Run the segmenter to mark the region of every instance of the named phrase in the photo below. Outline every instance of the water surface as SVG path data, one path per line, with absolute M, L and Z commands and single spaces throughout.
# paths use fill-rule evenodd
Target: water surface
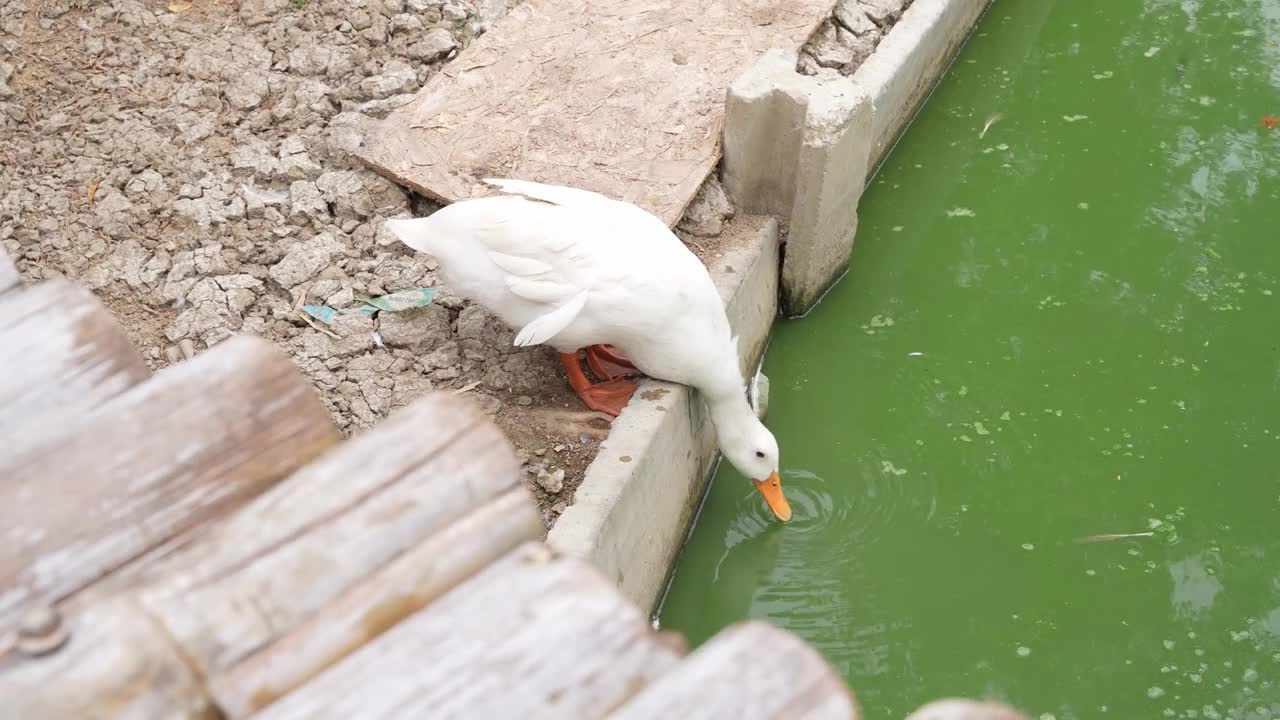
M 783 448 L 784 483 L 797 517 L 785 528 L 772 521 L 751 486 L 726 466 L 717 477 L 662 611 L 662 624 L 701 642 L 732 621 L 760 617 L 794 631 L 819 648 L 855 689 L 870 718 L 900 718 L 929 699 L 955 694 L 1006 699 L 1043 718 L 1280 718 L 1280 177 L 1280 131 L 1264 127 L 1263 117 L 1280 113 L 1280 0 L 999 0 L 864 197 L 851 273 L 810 317 L 779 323 L 765 366 L 773 384 L 769 423 Z M 1083 544 L 1076 540 L 1105 532 L 1151 535 Z

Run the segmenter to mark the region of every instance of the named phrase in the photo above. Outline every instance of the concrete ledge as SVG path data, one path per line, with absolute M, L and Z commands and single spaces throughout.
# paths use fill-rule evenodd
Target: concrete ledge
M 836 74 L 805 76 L 796 73 L 796 53 L 771 50 L 729 87 L 725 125 L 723 173 L 725 189 L 736 206 L 748 212 L 772 213 L 789 225 L 783 262 L 781 297 L 783 313 L 792 316 L 806 314 L 847 268 L 857 225 L 856 210 L 864 185 L 951 62 L 990 0 L 916 0 L 869 58 L 850 79 Z
M 587 471 L 573 502 L 548 534 L 547 543 L 558 551 L 588 560 L 619 585 L 626 598 L 649 611 L 654 611 L 701 500 L 718 450 L 704 404 L 685 386 L 647 380 L 614 424 Z M 777 309 L 778 228 L 775 219 L 758 216 L 737 216 L 725 227 L 722 255 L 706 262 L 726 304 L 730 321 L 737 335 L 745 377 L 754 372 L 763 354 Z
M 869 95 L 874 109 L 871 120 L 872 147 L 864 178 L 869 180 L 966 41 L 974 26 L 990 4 L 992 0 L 915 0 L 869 58 L 852 76 L 853 83 Z

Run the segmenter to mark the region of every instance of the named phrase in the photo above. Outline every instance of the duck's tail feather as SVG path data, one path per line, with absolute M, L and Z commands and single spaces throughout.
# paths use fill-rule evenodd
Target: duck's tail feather
M 431 233 L 426 229 L 431 220 L 430 216 L 421 218 L 393 218 L 385 221 L 386 228 L 402 242 L 416 251 L 434 254 L 430 241 Z
M 582 290 L 556 309 L 537 318 L 523 327 L 517 335 L 513 345 L 521 347 L 542 344 L 566 328 L 569 324 L 575 320 L 585 305 L 589 291 Z

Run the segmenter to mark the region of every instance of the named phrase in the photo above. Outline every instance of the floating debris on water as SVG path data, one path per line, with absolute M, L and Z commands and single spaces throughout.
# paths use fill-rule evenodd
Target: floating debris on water
M 999 121 L 1003 119 L 1003 114 L 997 113 L 990 116 L 986 121 L 979 135 L 979 139 L 982 139 L 990 128 Z
M 946 212 L 947 216 L 952 217 L 975 217 L 976 213 L 972 209 L 964 207 L 956 207 Z
M 1080 114 L 1075 115 L 1066 115 L 1062 116 L 1063 120 L 1067 122 L 1072 123 L 1081 121 L 1089 119 L 1089 115 Z
M 986 436 L 990 434 L 989 430 L 985 426 L 982 422 L 974 422 L 973 426 L 978 435 Z
M 907 474 L 908 470 L 896 467 L 891 461 L 886 460 L 881 462 L 881 467 L 883 472 L 897 476 L 902 476 Z
M 1152 46 L 1144 52 L 1144 57 L 1150 58 L 1154 56 L 1160 52 L 1161 48 L 1156 46 Z
M 1021 546 L 1022 549 L 1026 551 L 1032 551 L 1035 549 L 1035 545 L 1031 543 L 1023 543 Z
M 1163 688 L 1156 686 L 1154 686 L 1147 689 L 1147 696 L 1152 699 L 1157 699 L 1163 696 L 1165 692 Z
M 1126 539 L 1142 537 L 1150 537 L 1154 536 L 1154 532 L 1139 532 L 1135 533 L 1108 533 L 1085 536 L 1076 539 L 1075 542 L 1080 544 L 1116 541 Z
M 1018 657 L 1027 657 L 1031 655 L 1032 651 L 1029 647 L 1025 646 L 1020 646 L 1016 649 L 1016 653 Z
M 1093 79 L 1098 80 L 1109 79 L 1113 77 L 1115 72 L 1107 70 L 1092 75 Z

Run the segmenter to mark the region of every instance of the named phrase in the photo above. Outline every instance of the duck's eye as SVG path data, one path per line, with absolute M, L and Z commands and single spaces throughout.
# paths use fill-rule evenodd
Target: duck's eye
M 756 457 L 763 459 L 765 457 L 765 453 L 762 451 L 756 451 L 755 453 Z

